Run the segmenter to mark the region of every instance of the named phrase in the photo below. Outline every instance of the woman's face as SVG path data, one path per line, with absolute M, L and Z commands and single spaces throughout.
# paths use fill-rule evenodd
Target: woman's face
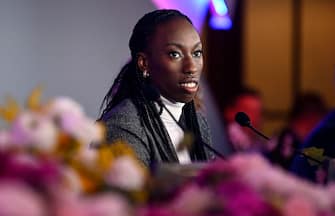
M 180 18 L 176 18 L 160 25 L 156 30 L 149 43 L 149 47 L 145 53 L 146 68 L 150 76 L 152 82 L 159 90 L 162 96 L 174 102 L 188 102 L 192 100 L 197 92 L 201 74 L 203 69 L 203 63 L 202 46 L 199 35 L 191 24 L 187 20 Z

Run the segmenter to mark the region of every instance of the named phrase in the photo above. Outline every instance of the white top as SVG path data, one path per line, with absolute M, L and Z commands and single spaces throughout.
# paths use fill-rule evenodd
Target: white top
M 163 111 L 160 117 L 165 126 L 167 130 L 171 140 L 176 150 L 179 143 L 183 140 L 184 136 L 184 132 L 173 119 L 167 111 L 163 108 Z M 163 103 L 175 118 L 178 122 L 182 113 L 182 109 L 185 104 L 183 103 L 176 102 L 172 102 L 161 96 L 161 99 Z M 186 164 L 191 162 L 191 160 L 188 152 L 187 149 L 185 149 L 180 151 L 176 151 L 178 158 L 179 162 L 183 164 Z

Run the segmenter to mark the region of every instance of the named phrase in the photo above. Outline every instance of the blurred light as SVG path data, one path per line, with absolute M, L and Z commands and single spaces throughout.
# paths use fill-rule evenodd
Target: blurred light
M 228 9 L 226 4 L 224 0 L 211 0 L 210 5 L 210 13 L 211 11 L 209 22 L 209 26 L 214 29 L 217 30 L 227 30 L 231 29 L 232 25 L 232 22 L 230 18 L 228 13 Z
M 228 8 L 224 0 L 151 0 L 156 7 L 160 9 L 166 8 L 167 9 L 176 9 L 187 15 L 192 21 L 197 30 L 200 31 L 205 19 L 209 7 L 211 15 L 209 22 L 210 27 L 217 30 L 229 30 L 232 26 L 232 22 L 229 16 L 228 12 Z
M 207 14 L 209 5 L 211 0 L 151 0 L 156 7 L 160 9 L 176 9 L 180 11 L 186 15 L 192 20 L 193 24 L 198 31 L 201 31 L 201 28 L 205 20 L 206 14 Z
M 226 30 L 231 29 L 232 25 L 232 22 L 228 15 L 224 16 L 212 15 L 209 21 L 210 26 L 214 29 L 219 30 Z
M 213 6 L 215 13 L 222 16 L 226 15 L 228 13 L 228 9 L 224 1 L 225 0 L 212 0 L 211 2 Z

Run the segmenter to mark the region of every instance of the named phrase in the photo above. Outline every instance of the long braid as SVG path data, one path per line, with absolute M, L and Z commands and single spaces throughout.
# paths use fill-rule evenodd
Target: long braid
M 163 125 L 161 121 L 159 121 L 160 117 L 159 116 L 156 108 L 153 101 L 149 99 L 148 98 L 144 91 L 146 87 L 148 80 L 143 79 L 143 77 L 139 75 L 141 74 L 136 72 L 137 80 L 141 82 L 141 87 L 142 88 L 138 89 L 138 93 L 133 99 L 134 104 L 136 105 L 139 111 L 139 115 L 142 116 L 141 122 L 143 126 L 146 125 L 150 133 L 153 135 L 157 134 L 164 143 L 168 143 L 169 138 L 168 138 L 164 132 Z M 157 143 L 158 142 L 158 138 L 154 136 L 153 137 Z
M 130 98 L 138 109 L 139 116 L 141 116 L 140 120 L 142 125 L 149 130 L 149 133 L 153 135 L 153 139 L 158 143 L 160 138 L 164 143 L 168 143 L 169 139 L 164 131 L 162 122 L 157 119 L 159 119 L 159 115 L 153 102 L 145 96 L 144 90 L 146 87 L 146 80 L 140 75 L 140 73 L 132 62 L 130 62 L 123 67 L 120 73 L 115 80 L 112 86 L 105 97 L 104 102 L 101 106 L 105 105 L 104 109 L 99 120 L 102 120 L 107 113 L 115 106 L 125 98 Z M 158 134 L 159 138 L 154 135 Z
M 102 117 L 123 99 L 128 97 L 131 93 L 131 91 L 126 91 L 122 88 L 126 85 L 122 83 L 126 83 L 129 82 L 129 78 L 127 76 L 130 72 L 128 71 L 132 70 L 129 68 L 132 67 L 132 62 L 130 62 L 123 66 L 123 67 L 118 75 L 115 79 L 112 86 L 111 87 L 105 96 L 102 103 L 100 107 L 101 115 L 99 119 L 100 120 L 102 120 Z
M 201 144 L 205 142 L 202 138 L 199 126 L 196 110 L 195 106 L 194 101 L 188 102 L 190 103 L 185 104 L 184 110 L 184 114 L 185 122 L 187 129 L 191 131 L 195 137 L 195 142 L 192 147 L 191 150 L 191 156 L 192 160 L 206 160 L 206 156 L 203 144 Z

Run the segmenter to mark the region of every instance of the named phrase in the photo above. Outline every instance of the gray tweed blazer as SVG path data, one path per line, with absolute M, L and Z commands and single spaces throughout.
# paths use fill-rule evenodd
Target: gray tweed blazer
M 142 161 L 148 167 L 153 163 L 177 163 L 179 162 L 173 145 L 170 139 L 168 145 L 161 140 L 157 140 L 146 127 L 141 124 L 138 112 L 133 102 L 129 99 L 125 99 L 104 116 L 103 120 L 107 127 L 107 140 L 111 143 L 120 139 L 126 142 L 132 147 L 141 162 Z M 204 117 L 198 112 L 197 116 L 202 140 L 211 146 L 211 137 L 208 125 Z M 214 158 L 213 154 L 205 148 L 206 160 L 209 160 Z M 164 127 L 164 132 L 168 135 L 167 131 Z

